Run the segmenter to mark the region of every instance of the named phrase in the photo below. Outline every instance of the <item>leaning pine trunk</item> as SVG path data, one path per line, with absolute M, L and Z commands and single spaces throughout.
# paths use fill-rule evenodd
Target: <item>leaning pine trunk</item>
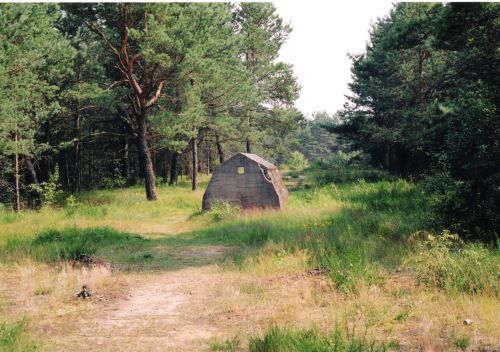
M 39 185 L 38 177 L 33 163 L 30 157 L 26 156 L 24 158 L 24 162 L 27 170 L 29 174 L 31 180 L 31 184 L 35 185 Z M 33 187 L 30 192 L 30 196 L 28 198 L 29 204 L 32 205 L 34 204 L 39 205 L 41 204 L 41 194 L 38 187 Z
M 33 163 L 29 157 L 25 157 L 25 161 L 26 167 L 30 175 L 32 183 L 38 185 L 38 179 Z
M 198 158 L 197 143 L 197 139 L 196 137 L 192 139 L 192 189 L 193 191 L 197 189 L 197 185 L 198 183 L 197 179 L 198 173 Z
M 218 132 L 215 136 L 216 138 L 216 145 L 219 157 L 219 160 L 221 164 L 225 161 L 225 156 L 220 139 Z
M 155 178 L 151 156 L 151 153 L 147 142 L 145 116 L 141 116 L 139 124 L 138 139 L 140 159 L 141 165 L 144 172 L 145 185 L 147 198 L 148 200 L 152 201 L 157 199 L 157 196 L 155 182 Z

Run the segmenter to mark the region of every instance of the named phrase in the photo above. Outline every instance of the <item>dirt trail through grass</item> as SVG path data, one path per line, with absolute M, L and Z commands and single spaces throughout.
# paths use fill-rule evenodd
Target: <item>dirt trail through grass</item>
M 425 203 L 415 187 L 402 181 L 371 184 L 361 183 L 293 191 L 284 211 L 249 212 L 218 222 L 197 212 L 202 192 L 192 194 L 189 188 L 163 189 L 163 202 L 146 203 L 136 189 L 93 192 L 87 206 L 83 195 L 77 215 L 67 216 L 63 210 L 49 209 L 0 218 L 0 252 L 6 260 L 0 262 L 0 319 L 11 325 L 26 321 L 25 339 L 36 343 L 42 351 L 79 351 L 83 348 L 98 351 L 183 351 L 248 350 L 249 339 L 263 336 L 272 325 L 304 331 L 313 328 L 327 335 L 336 327 L 346 336 L 354 331 L 363 338 L 391 343 L 400 351 L 443 350 L 458 350 L 459 346 L 468 345 L 470 350 L 499 350 L 498 313 L 500 301 L 485 288 L 483 294 L 457 293 L 449 296 L 443 288 L 417 286 L 413 276 L 400 265 L 407 254 L 404 238 L 419 229 Z M 64 253 L 68 259 L 76 249 L 95 254 L 102 266 L 75 266 L 71 260 L 53 262 Z M 90 300 L 76 299 L 75 294 L 84 283 L 96 292 Z M 495 263 L 495 254 L 479 248 L 466 247 L 473 253 L 486 253 L 479 265 Z M 488 271 L 483 281 L 470 280 L 465 282 L 482 284 L 497 277 Z M 327 267 L 328 275 L 312 275 L 318 267 Z M 475 321 L 471 326 L 462 323 L 467 317 Z M 101 199 L 105 205 L 93 205 L 94 199 Z M 128 231 L 121 234 L 116 228 Z
M 81 331 L 76 334 L 81 342 L 85 341 L 87 346 L 95 346 L 97 350 L 149 351 L 199 351 L 208 348 L 208 340 L 215 336 L 220 335 L 221 331 L 209 321 L 203 318 L 202 312 L 197 311 L 203 304 L 204 297 L 198 292 L 200 287 L 209 275 L 210 268 L 193 268 L 171 273 L 149 275 L 146 280 L 131 282 L 128 295 L 105 305 L 99 315 L 93 317 L 89 322 L 83 322 Z

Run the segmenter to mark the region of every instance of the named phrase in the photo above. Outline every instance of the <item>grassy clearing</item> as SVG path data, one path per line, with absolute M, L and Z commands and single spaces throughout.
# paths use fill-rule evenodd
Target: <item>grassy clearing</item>
M 271 232 L 295 231 L 298 235 L 302 230 L 301 225 L 305 220 L 318 219 L 340 207 L 340 202 L 333 200 L 327 192 L 319 192 L 314 196 L 315 208 L 310 207 L 312 199 L 292 196 L 289 208 L 282 212 L 270 211 L 242 212 L 238 214 L 231 209 L 222 209 L 216 213 L 202 214 L 199 209 L 202 190 L 193 193 L 186 184 L 173 188 L 161 188 L 160 201 L 152 203 L 145 200 L 141 190 L 134 188 L 125 190 L 101 191 L 83 194 L 78 197 L 78 207 L 75 214 L 68 216 L 63 209 L 43 209 L 39 212 L 29 211 L 18 214 L 3 213 L 4 219 L 17 216 L 16 220 L 0 223 L 0 261 L 7 263 L 30 261 L 52 262 L 65 259 L 78 260 L 83 254 L 95 256 L 125 270 L 171 270 L 193 265 L 204 265 L 214 261 L 209 257 L 189 255 L 187 259 L 183 253 L 194 247 L 205 246 L 230 246 L 236 263 L 242 256 L 254 252 L 249 248 L 256 248 L 265 242 L 268 227 Z M 141 228 L 148 231 L 122 231 L 130 221 L 134 224 L 130 229 Z M 172 235 L 172 220 L 177 229 L 193 229 Z M 178 207 L 179 199 L 185 196 L 190 205 Z M 263 237 L 259 243 L 259 232 Z M 117 219 L 124 220 L 117 225 Z M 243 236 L 241 230 L 248 232 Z M 231 237 L 227 232 L 234 232 Z
M 356 291 L 357 284 L 362 281 L 369 285 L 380 282 L 388 271 L 397 269 L 403 262 L 403 258 L 409 251 L 406 241 L 412 233 L 424 227 L 428 216 L 424 195 L 416 186 L 403 181 L 392 182 L 386 181 L 375 183 L 358 182 L 339 186 L 332 185 L 298 190 L 292 193 L 290 208 L 283 212 L 255 214 L 226 221 L 192 232 L 196 238 L 209 242 L 240 246 L 241 250 L 233 256 L 234 262 L 240 269 L 247 269 L 255 266 L 256 259 L 266 263 L 265 258 L 279 261 L 287 256 L 296 255 L 302 258 L 307 257 L 304 269 L 320 268 L 327 271 L 337 287 L 346 292 Z M 329 209 L 322 213 L 320 209 Z
M 74 290 L 82 283 L 90 283 L 90 287 L 104 292 L 120 289 L 157 271 L 175 273 L 215 263 L 218 271 L 207 279 L 200 303 L 190 314 L 196 316 L 209 308 L 205 319 L 219 322 L 231 317 L 230 324 L 223 326 L 237 337 L 209 341 L 206 346 L 215 351 L 230 351 L 247 347 L 248 337 L 253 336 L 248 346 L 253 351 L 309 350 L 316 351 L 378 351 L 398 344 L 382 344 L 395 338 L 403 345 L 454 349 L 475 348 L 498 338 L 498 320 L 493 312 L 499 307 L 499 250 L 477 244 L 446 240 L 446 236 L 433 234 L 429 226 L 431 217 L 427 197 L 418 186 L 401 180 L 370 182 L 361 181 L 311 186 L 307 176 L 301 175 L 297 180 L 286 180 L 293 188 L 285 210 L 279 211 L 239 211 L 225 205 L 215 213 L 205 214 L 200 212 L 202 190 L 192 193 L 188 185 L 160 188 L 160 202 L 147 202 L 140 188 L 90 192 L 78 196 L 76 210 L 69 212 L 63 208 L 0 214 L 0 272 L 10 281 L 0 288 L 9 293 L 5 301 L 18 300 L 18 306 L 29 307 L 27 314 L 33 322 L 49 319 L 56 325 L 76 314 L 94 314 L 97 304 L 73 307 Z M 358 331 L 367 331 L 366 336 L 331 333 L 333 321 L 356 322 Z M 68 263 L 91 255 L 121 271 L 118 275 L 108 268 L 73 266 Z M 462 322 L 469 317 L 481 322 L 466 328 Z M 323 273 L 318 277 L 307 278 L 309 272 Z
M 212 261 L 210 257 L 191 255 L 188 259 L 178 254 L 197 246 L 220 246 L 231 247 L 230 255 L 225 257 L 225 264 L 241 269 L 265 272 L 282 271 L 288 266 L 288 272 L 318 269 L 326 271 L 337 289 L 347 293 L 356 292 L 359 285 L 382 284 L 389 274 L 404 267 L 420 284 L 456 292 L 499 294 L 499 251 L 481 245 L 461 243 L 460 248 L 436 240 L 434 246 L 425 238 L 412 237 L 425 230 L 431 217 L 426 196 L 420 188 L 403 180 L 371 182 L 359 181 L 347 184 L 318 186 L 306 189 L 300 188 L 292 192 L 289 203 L 284 211 L 258 211 L 237 213 L 235 209 L 225 206 L 205 216 L 198 210 L 200 194 L 193 193 L 185 187 L 163 190 L 162 201 L 153 203 L 138 199 L 137 189 L 93 192 L 79 196 L 80 206 L 71 227 L 61 227 L 67 224 L 67 216 L 60 210 L 44 210 L 40 213 L 4 214 L 0 250 L 4 262 L 20 262 L 23 258 L 47 262 L 66 260 L 78 260 L 83 256 L 94 255 L 127 270 L 171 270 L 190 265 L 203 265 Z M 82 224 L 93 225 L 96 216 L 100 219 L 98 223 L 110 226 L 119 218 L 152 228 L 164 228 L 165 232 L 136 235 L 132 232 L 118 231 L 111 227 L 82 228 Z M 179 217 L 178 212 L 182 214 L 183 222 L 178 228 L 191 228 L 188 232 L 171 235 L 168 228 L 171 217 Z M 25 229 L 25 235 L 19 237 L 11 227 L 22 229 L 39 221 L 41 230 L 32 233 Z M 63 215 L 66 220 L 56 226 L 44 222 L 51 213 L 56 218 Z M 127 207 L 135 208 L 124 215 Z M 12 220 L 12 215 L 25 218 Z M 178 200 L 189 194 L 182 203 Z M 109 209 L 104 216 L 103 209 Z
M 159 235 L 176 234 L 188 231 L 198 226 L 203 226 L 209 221 L 203 217 L 190 218 L 192 214 L 200 210 L 203 188 L 208 180 L 208 176 L 202 175 L 200 183 L 201 187 L 198 191 L 192 192 L 186 181 L 172 188 L 164 185 L 158 187 L 159 200 L 155 202 L 146 202 L 143 187 L 111 190 L 99 190 L 80 194 L 75 197 L 76 203 L 70 212 L 64 206 L 53 208 L 44 208 L 40 210 L 25 210 L 20 213 L 15 213 L 5 209 L 0 211 L 0 244 L 14 238 L 30 238 L 46 229 L 63 229 L 69 227 L 111 227 L 117 230 L 154 237 Z

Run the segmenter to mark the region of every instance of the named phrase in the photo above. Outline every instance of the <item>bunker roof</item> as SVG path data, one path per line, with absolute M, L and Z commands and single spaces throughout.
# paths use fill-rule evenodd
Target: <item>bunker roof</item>
M 254 154 L 250 153 L 238 153 L 254 161 L 268 169 L 276 169 L 276 166 L 272 164 L 264 159 Z

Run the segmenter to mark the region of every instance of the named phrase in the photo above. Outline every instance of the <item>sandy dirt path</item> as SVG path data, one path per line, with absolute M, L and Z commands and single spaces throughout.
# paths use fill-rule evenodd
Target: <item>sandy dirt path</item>
M 129 283 L 130 287 L 128 294 L 113 301 L 104 303 L 99 309 L 99 313 L 87 320 L 82 318 L 79 324 L 81 328 L 74 335 L 73 341 L 65 340 L 65 348 L 69 348 L 74 342 L 80 345 L 92 346 L 92 350 L 101 351 L 198 351 L 209 350 L 209 341 L 223 333 L 216 323 L 207 318 L 204 309 L 204 290 L 211 285 L 209 278 L 217 270 L 213 267 L 208 266 L 199 268 L 191 268 L 169 273 L 150 274 L 143 278 L 137 278 Z

